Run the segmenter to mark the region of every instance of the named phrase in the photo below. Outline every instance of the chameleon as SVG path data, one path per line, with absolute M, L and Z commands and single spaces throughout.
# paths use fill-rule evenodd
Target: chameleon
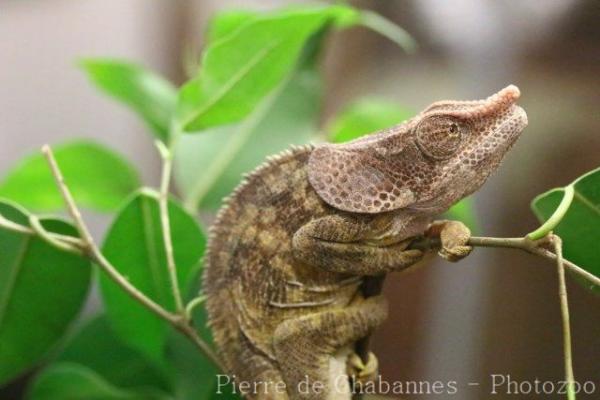
M 469 229 L 460 222 L 434 219 L 457 202 L 480 188 L 515 142 L 527 124 L 527 114 L 516 102 L 521 93 L 516 86 L 510 85 L 485 99 L 473 101 L 441 101 L 433 103 L 414 117 L 390 128 L 341 144 L 313 144 L 291 148 L 271 157 L 248 175 L 224 202 L 210 231 L 202 287 L 206 300 L 207 319 L 220 357 L 226 370 L 239 386 L 252 384 L 253 389 L 243 394 L 250 399 L 351 399 L 351 377 L 367 380 L 377 376 L 377 359 L 371 352 L 364 363 L 356 354 L 356 343 L 367 336 L 386 320 L 388 306 L 382 294 L 367 297 L 361 288 L 366 279 L 408 269 L 419 262 L 427 251 L 409 247 L 418 238 L 437 237 L 440 243 L 439 255 L 455 262 L 469 254 Z

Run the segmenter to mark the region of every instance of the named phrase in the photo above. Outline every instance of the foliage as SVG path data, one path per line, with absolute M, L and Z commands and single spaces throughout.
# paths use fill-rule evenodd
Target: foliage
M 69 323 L 77 314 L 85 299 L 91 275 L 90 263 L 80 257 L 57 249 L 41 239 L 29 234 L 0 230 L 0 382 L 4 382 L 14 377 L 28 367 L 38 362 L 60 339 L 66 333 Z M 0 214 L 10 221 L 24 225 L 29 225 L 29 214 L 19 206 L 0 199 Z M 42 226 L 49 232 L 70 235 L 77 234 L 71 226 L 62 220 L 51 218 L 45 218 L 40 220 Z M 61 282 L 60 291 L 56 287 L 56 282 Z
M 569 185 L 574 189 L 573 199 L 565 214 L 555 228 L 555 232 L 564 240 L 564 256 L 596 276 L 600 276 L 600 252 L 598 248 L 598 238 L 600 238 L 600 169 L 596 169 L 580 177 Z M 568 187 L 554 189 L 540 195 L 533 200 L 531 205 L 535 214 L 541 222 L 549 220 L 557 209 Z M 600 287 L 595 286 L 594 291 L 600 294 Z M 590 283 L 581 281 L 585 286 L 589 287 Z
M 105 238 L 102 250 L 107 259 L 140 290 L 168 310 L 175 311 L 167 274 L 166 260 L 159 215 L 159 207 L 156 195 L 148 190 L 144 190 L 129 200 L 117 215 Z M 105 276 L 100 276 L 100 284 L 107 315 L 116 334 L 126 343 L 142 352 L 149 358 L 158 362 L 162 360 L 168 329 L 165 323 L 127 295 L 113 282 Z M 175 260 L 178 267 L 179 283 L 183 291 L 190 283 L 191 279 L 196 277 L 205 245 L 205 238 L 196 221 L 189 215 L 174 200 L 169 203 L 169 212 Z
M 67 181 L 77 201 L 81 204 L 96 211 L 109 212 L 115 211 L 126 197 L 134 190 L 140 186 L 140 179 L 136 170 L 121 156 L 110 149 L 88 140 L 78 140 L 62 144 L 56 147 L 55 154 Z M 24 206 L 36 211 L 57 211 L 62 209 L 64 205 L 46 162 L 39 152 L 25 158 L 7 174 L 0 184 L 0 196 L 10 199 Z
M 139 66 L 117 60 L 99 59 L 82 60 L 81 65 L 92 82 L 100 89 L 109 95 L 125 104 L 135 111 L 147 124 L 158 139 L 168 141 L 172 116 L 177 103 L 177 90 L 172 84 L 163 78 Z
M 377 31 L 407 48 L 413 44 L 403 31 L 378 15 L 342 5 L 328 6 L 295 7 L 268 13 L 237 11 L 218 14 L 212 22 L 200 66 L 192 78 L 179 87 L 143 67 L 119 60 L 87 59 L 80 64 L 90 80 L 100 90 L 132 109 L 150 129 L 150 138 L 158 140 L 166 163 L 174 153 L 174 173 L 182 196 L 168 199 L 167 209 L 179 285 L 186 302 L 198 295 L 205 241 L 204 229 L 195 221 L 200 210 L 214 210 L 239 181 L 241 174 L 257 166 L 267 155 L 316 137 L 323 87 L 317 64 L 325 37 L 333 29 L 345 29 L 361 25 Z M 35 218 L 20 206 L 39 211 L 60 211 L 64 202 L 41 155 L 30 155 L 10 171 L 0 185 L 0 207 L 0 386 L 43 361 L 47 364 L 36 375 L 28 392 L 29 399 L 204 399 L 213 397 L 216 367 L 167 324 L 127 296 L 106 274 L 99 275 L 103 313 L 80 325 L 68 341 L 64 340 L 84 301 L 91 282 L 90 263 L 77 247 L 56 246 L 57 239 L 77 240 L 77 229 L 57 218 Z M 91 210 L 114 213 L 114 220 L 103 241 L 102 255 L 140 291 L 168 311 L 175 311 L 169 280 L 158 194 L 142 186 L 136 170 L 112 150 L 90 141 L 72 141 L 56 148 L 56 158 L 77 203 Z M 339 143 L 392 125 L 412 116 L 403 108 L 390 102 L 363 100 L 351 105 L 326 128 L 330 139 Z M 598 208 L 598 181 L 595 174 L 576 182 L 578 197 L 557 230 L 564 235 L 566 255 L 592 269 L 600 264 L 576 245 L 585 232 L 591 239 L 599 233 L 577 229 L 583 218 L 598 218 L 582 199 L 591 199 Z M 536 213 L 545 219 L 553 211 L 558 193 L 551 192 L 535 200 Z M 197 307 L 191 315 L 199 334 L 210 344 L 203 307 Z M 473 226 L 474 219 L 469 201 L 454 206 L 450 213 Z

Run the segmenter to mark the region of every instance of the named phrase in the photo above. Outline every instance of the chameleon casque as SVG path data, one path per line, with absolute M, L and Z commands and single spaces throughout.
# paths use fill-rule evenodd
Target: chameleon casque
M 429 235 L 439 236 L 441 243 L 440 255 L 453 262 L 465 256 L 472 250 L 466 244 L 471 233 L 462 223 L 451 221 L 433 221 L 434 217 L 479 188 L 500 163 L 527 124 L 527 116 L 523 109 L 515 104 L 521 93 L 512 84 L 482 101 L 437 101 L 413 118 L 393 127 L 344 144 L 326 144 L 293 148 L 275 156 L 247 176 L 223 206 L 212 229 L 207 251 L 203 291 L 207 298 L 208 321 L 225 368 L 238 381 L 258 383 L 258 389 L 245 394 L 247 398 L 270 399 L 349 399 L 351 395 L 348 380 L 344 375 L 349 371 L 361 378 L 377 374 L 377 359 L 370 354 L 368 363 L 359 362 L 354 351 L 356 342 L 367 336 L 387 318 L 387 305 L 382 295 L 365 297 L 360 289 L 364 279 L 406 269 L 421 260 L 424 252 L 409 247 L 412 240 Z M 307 390 L 300 382 L 321 382 L 319 391 Z

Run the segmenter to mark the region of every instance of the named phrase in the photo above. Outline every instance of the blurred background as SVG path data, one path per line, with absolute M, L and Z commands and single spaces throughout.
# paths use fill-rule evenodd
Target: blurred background
M 322 123 L 355 98 L 366 96 L 392 100 L 415 111 L 438 99 L 480 99 L 513 82 L 522 92 L 521 104 L 529 114 L 529 126 L 500 169 L 474 197 L 480 234 L 488 236 L 518 236 L 533 229 L 537 223 L 529 208 L 530 199 L 552 187 L 565 185 L 583 173 L 600 166 L 600 23 L 598 0 L 388 0 L 362 0 L 352 4 L 377 11 L 407 29 L 420 44 L 416 54 L 408 55 L 381 36 L 360 28 L 335 34 L 329 39 L 322 63 L 327 89 Z M 147 184 L 157 185 L 159 161 L 142 124 L 131 112 L 95 92 L 75 64 L 81 56 L 117 57 L 135 61 L 162 73 L 178 83 L 183 81 L 182 55 L 187 48 L 200 48 L 207 21 L 217 10 L 235 7 L 267 9 L 290 3 L 282 0 L 111 1 L 97 0 L 0 0 L 0 171 L 5 171 L 25 154 L 36 150 L 44 143 L 56 143 L 71 137 L 92 137 L 123 152 L 139 167 Z M 508 250 L 477 249 L 472 256 L 457 265 L 435 260 L 413 273 L 389 277 L 385 290 L 391 305 L 391 317 L 372 341 L 386 380 L 456 380 L 463 399 L 487 399 L 490 391 L 490 374 L 510 374 L 514 380 L 561 380 L 563 376 L 562 338 L 555 266 L 528 255 Z M 579 381 L 594 380 L 600 388 L 600 301 L 569 280 L 575 375 Z M 19 384 L 0 390 L 1 399 L 19 399 Z M 98 216 L 95 230 L 102 231 L 108 221 Z

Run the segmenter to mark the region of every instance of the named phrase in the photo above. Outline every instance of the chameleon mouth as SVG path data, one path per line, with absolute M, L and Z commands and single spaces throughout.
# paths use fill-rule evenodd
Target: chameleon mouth
M 496 154 L 500 153 L 503 156 L 506 151 L 508 151 L 519 137 L 522 132 L 528 123 L 527 115 L 523 108 L 516 105 L 512 105 L 509 110 L 509 115 L 494 132 L 492 135 L 493 141 L 497 144 L 491 153 Z

